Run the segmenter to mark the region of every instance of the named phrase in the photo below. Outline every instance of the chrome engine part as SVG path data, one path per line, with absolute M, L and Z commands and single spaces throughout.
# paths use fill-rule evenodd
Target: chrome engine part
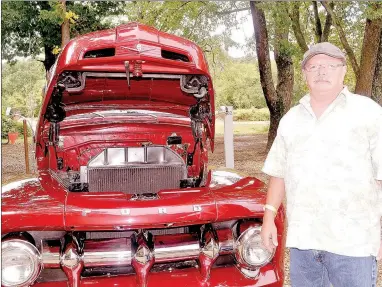
M 89 192 L 102 192 L 109 191 L 122 192 L 130 194 L 155 193 L 163 189 L 179 188 L 181 180 L 187 178 L 187 171 L 185 162 L 177 153 L 168 147 L 164 146 L 145 146 L 141 147 L 113 148 L 108 148 L 92 159 L 87 166 L 81 167 L 80 174 L 80 182 L 87 183 Z

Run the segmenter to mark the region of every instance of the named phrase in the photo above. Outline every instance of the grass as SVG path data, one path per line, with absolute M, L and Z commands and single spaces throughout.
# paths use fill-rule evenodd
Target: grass
M 262 123 L 248 123 L 234 122 L 234 135 L 244 135 L 263 134 L 268 133 L 269 127 L 269 123 L 266 122 Z M 218 135 L 224 135 L 224 122 L 219 120 L 217 122 L 216 120 L 215 130 L 215 134 Z

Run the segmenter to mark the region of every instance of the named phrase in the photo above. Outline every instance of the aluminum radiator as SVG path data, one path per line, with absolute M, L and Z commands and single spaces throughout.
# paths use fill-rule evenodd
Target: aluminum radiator
M 122 192 L 130 194 L 155 193 L 162 189 L 178 188 L 180 185 L 180 180 L 186 178 L 186 167 L 182 158 L 175 152 L 169 148 L 164 146 L 144 146 L 146 147 L 118 148 L 109 148 L 105 150 L 90 161 L 85 171 L 81 169 L 81 176 L 86 172 L 86 180 L 88 183 L 88 188 L 89 192 L 102 192 L 109 191 Z

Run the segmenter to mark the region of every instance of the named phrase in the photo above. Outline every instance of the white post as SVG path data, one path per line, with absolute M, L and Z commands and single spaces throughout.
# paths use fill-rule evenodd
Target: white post
M 231 106 L 222 106 L 221 108 L 223 111 L 225 116 L 224 117 L 224 143 L 225 157 L 226 167 L 229 168 L 234 168 L 234 154 L 233 133 L 234 129 L 233 124 L 233 107 Z

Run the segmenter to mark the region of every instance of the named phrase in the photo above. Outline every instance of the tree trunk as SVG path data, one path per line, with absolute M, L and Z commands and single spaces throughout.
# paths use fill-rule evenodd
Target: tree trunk
M 327 12 L 326 14 L 326 18 L 325 22 L 324 29 L 321 39 L 321 42 L 327 42 L 329 37 L 332 24 L 332 19 L 331 15 Z M 334 9 L 334 3 L 332 2 L 330 2 L 329 5 L 332 10 Z
M 63 48 L 70 40 L 70 27 L 69 18 L 68 20 L 65 16 L 64 18 L 64 22 L 61 25 L 61 48 Z M 61 0 L 63 12 L 66 13 L 66 0 Z
M 295 1 L 292 5 L 291 11 L 289 14 L 289 16 L 292 22 L 292 27 L 295 37 L 300 48 L 303 53 L 305 53 L 308 49 L 304 36 L 301 30 L 300 19 L 300 15 L 299 11 L 300 3 Z
M 348 42 L 344 31 L 332 8 L 326 1 L 322 1 L 321 4 L 323 5 L 327 12 L 331 17 L 333 21 L 334 26 L 335 26 L 342 45 L 346 52 L 348 56 L 353 70 L 355 75 L 357 79 L 359 75 L 359 68 L 355 55 Z
M 318 10 L 317 1 L 313 1 L 313 7 L 315 22 L 315 31 L 316 41 L 317 43 L 321 42 L 322 36 L 323 35 L 321 22 L 320 19 Z
M 276 104 L 279 115 L 280 113 L 280 118 L 290 109 L 291 105 L 293 89 L 294 79 L 294 70 L 292 56 L 285 47 L 282 47 L 282 39 L 288 39 L 289 29 L 288 25 L 276 27 L 276 36 L 275 51 L 274 51 L 277 68 L 278 73 L 277 74 L 278 79 L 276 91 L 277 95 L 277 102 Z
M 53 47 L 45 45 L 44 48 L 45 60 L 43 62 L 46 72 L 48 72 L 52 65 L 54 64 L 55 60 L 55 55 L 53 53 Z
M 286 48 L 282 47 L 283 39 L 287 39 L 289 27 L 286 25 L 276 24 L 275 43 L 275 56 L 278 72 L 278 78 L 277 89 L 275 89 L 274 83 L 272 77 L 270 56 L 269 53 L 269 44 L 267 26 L 264 12 L 254 1 L 250 1 L 250 5 L 255 33 L 256 45 L 256 51 L 258 59 L 258 63 L 260 76 L 260 80 L 267 105 L 270 112 L 270 127 L 268 135 L 267 150 L 270 149 L 277 134 L 277 130 L 280 120 L 285 113 L 289 110 L 291 102 L 291 96 L 293 89 L 293 64 L 290 54 L 289 56 Z
M 361 58 L 360 67 L 360 72 L 356 82 L 355 93 L 370 97 L 372 93 L 372 87 L 373 81 L 376 65 L 378 53 L 382 23 L 382 19 L 376 19 L 374 20 L 366 19 L 365 31 L 363 41 Z
M 377 102 L 382 106 L 382 31 L 381 31 L 378 51 L 377 56 L 376 64 L 373 82 L 371 98 Z

